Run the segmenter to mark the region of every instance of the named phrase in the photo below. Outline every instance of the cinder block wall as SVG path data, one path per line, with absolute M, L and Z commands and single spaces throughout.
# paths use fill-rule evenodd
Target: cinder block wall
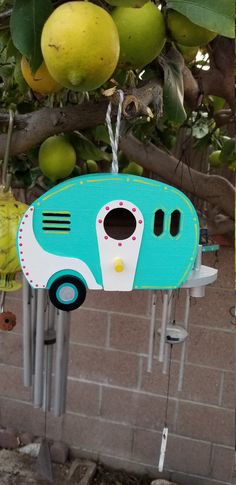
M 72 313 L 67 412 L 65 416 L 58 418 L 48 415 L 48 435 L 52 438 L 66 441 L 71 446 L 73 454 L 98 459 L 111 466 L 158 476 L 157 467 L 164 416 L 167 385 L 167 376 L 162 374 L 162 368 L 155 358 L 152 375 L 147 372 L 147 356 L 150 313 L 150 296 L 149 292 L 113 293 L 89 292 L 84 307 Z M 221 485 L 231 484 L 234 464 L 234 438 L 235 434 L 234 411 L 235 401 L 234 364 L 235 360 L 234 347 L 235 332 L 229 310 L 235 303 L 234 278 L 234 260 L 233 249 L 221 248 L 217 263 L 214 254 L 204 255 L 204 263 L 211 266 L 218 264 L 219 277 L 216 283 L 207 288 L 206 297 L 202 299 L 191 299 L 190 328 L 183 390 L 180 394 L 177 390 L 180 348 L 174 347 L 170 392 L 169 413 L 169 433 L 164 476 L 182 485 Z M 17 314 L 18 324 L 12 333 L 0 333 L 0 424 L 42 435 L 44 428 L 44 419 L 42 411 L 33 408 L 31 404 L 31 390 L 22 388 L 22 324 L 20 292 L 7 296 L 7 307 Z M 177 323 L 182 318 L 185 293 L 181 291 L 178 302 Z

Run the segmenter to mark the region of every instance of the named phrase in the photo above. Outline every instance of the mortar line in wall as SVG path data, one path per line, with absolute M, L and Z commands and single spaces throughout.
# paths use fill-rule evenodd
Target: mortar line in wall
M 193 328 L 205 329 L 211 331 L 216 331 L 222 333 L 227 333 L 234 334 L 235 332 L 235 331 L 232 324 L 230 322 L 229 324 L 229 328 L 226 327 L 226 328 L 212 326 L 197 324 L 193 323 L 192 324 L 190 320 L 190 326 L 195 327 Z M 230 319 L 230 314 L 229 317 Z
M 158 467 L 157 465 L 153 465 L 149 463 L 141 462 L 142 461 L 138 460 L 127 459 L 126 457 L 114 455 L 111 455 L 105 452 L 102 456 L 105 458 L 109 458 L 114 459 L 117 461 L 127 462 L 127 463 L 141 466 L 146 468 L 147 467 L 151 470 L 156 473 L 158 472 Z M 181 472 L 181 471 L 169 468 L 165 470 L 168 473 L 177 473 L 185 476 L 189 478 L 198 478 L 202 480 L 207 479 L 203 475 L 193 474 L 189 474 Z M 231 483 L 227 481 L 227 482 L 221 480 L 219 481 L 213 478 L 209 477 L 207 477 L 212 483 L 213 484 L 218 485 L 216 484 L 232 485 Z M 92 450 L 85 448 L 82 449 L 83 453 L 87 453 L 90 455 L 96 453 Z M 82 450 L 75 446 L 70 447 L 74 450 L 76 450 L 80 451 Z
M 155 393 L 141 389 L 134 388 L 116 385 L 114 384 L 108 384 L 105 382 L 100 382 L 87 379 L 78 379 L 74 377 L 69 376 L 69 380 L 77 381 L 83 383 L 93 384 L 98 386 L 101 385 L 106 388 L 111 389 L 134 393 L 160 398 L 166 399 L 166 394 L 161 394 Z M 217 404 L 210 404 L 205 402 L 191 400 L 182 398 L 179 396 L 170 396 L 170 400 L 174 401 L 178 401 L 182 403 L 192 404 L 194 405 L 198 405 L 219 410 L 231 411 L 235 410 L 233 408 L 221 407 Z
M 221 374 L 220 383 L 219 392 L 219 396 L 218 405 L 221 406 L 222 406 L 223 401 L 223 397 L 224 383 L 224 374 L 226 373 L 222 372 Z
M 94 349 L 101 350 L 101 349 L 112 352 L 117 352 L 123 354 L 133 355 L 142 357 L 147 358 L 147 353 L 141 352 L 134 352 L 126 350 L 123 350 L 116 348 L 111 347 L 107 348 L 103 347 L 105 346 L 101 346 L 90 344 L 82 343 L 71 341 L 70 340 L 70 344 L 72 344 L 76 346 L 79 346 Z M 192 362 L 187 362 L 188 365 L 190 365 L 206 369 L 210 369 L 215 370 L 229 372 L 234 372 L 233 370 L 227 369 L 221 367 L 217 367 L 206 365 L 196 363 Z M 177 363 L 181 361 L 177 359 L 172 359 L 172 362 Z M 158 361 L 158 360 L 157 356 L 154 356 L 154 361 Z
M 66 415 L 70 415 L 84 418 L 86 419 L 97 420 L 108 423 L 122 426 L 127 427 L 128 423 L 124 422 L 117 421 L 105 418 L 101 416 L 89 416 L 85 414 L 81 413 L 76 413 L 72 411 L 68 411 Z M 207 444 L 211 444 L 211 441 L 194 438 L 189 437 L 184 435 L 178 434 L 175 432 L 170 432 L 170 436 L 180 438 L 191 441 L 203 443 Z M 18 400 L 1 396 L 0 400 L 16 402 L 33 407 L 32 406 L 32 403 L 18 399 Z M 161 430 L 151 428 L 147 428 L 139 426 L 136 426 L 135 429 L 137 430 L 146 431 L 157 434 L 161 435 Z M 223 448 L 231 450 L 234 450 L 234 447 L 229 445 L 218 443 L 213 443 L 214 446 Z M 130 425 L 130 429 L 132 429 L 132 425 Z M 35 410 L 39 412 L 39 409 Z M 49 417 L 50 420 L 50 414 Z
M 227 445 L 218 443 L 212 443 L 211 441 L 207 440 L 199 439 L 190 437 L 176 433 L 177 432 L 170 431 L 169 436 L 176 438 L 182 439 L 188 441 L 192 441 L 198 443 L 206 444 L 208 445 L 212 444 L 219 447 L 232 451 L 233 451 L 235 447 Z M 111 424 L 118 425 L 125 427 L 129 426 L 131 428 L 129 429 L 134 429 L 132 424 L 128 424 L 127 422 L 118 422 L 113 420 L 109 420 L 102 417 L 96 416 L 89 416 L 82 414 L 78 414 L 72 411 L 71 411 L 67 413 L 69 415 L 82 417 L 94 420 L 97 420 Z M 155 429 L 147 428 L 139 426 L 135 426 L 135 430 L 142 431 L 147 431 L 147 432 L 156 434 L 162 436 L 162 429 Z

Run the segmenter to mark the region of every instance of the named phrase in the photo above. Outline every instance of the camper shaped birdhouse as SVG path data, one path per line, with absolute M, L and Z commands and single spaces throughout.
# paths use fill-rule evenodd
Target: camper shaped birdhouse
M 84 301 L 86 296 L 86 289 L 103 289 L 107 291 L 124 291 L 152 289 L 175 289 L 182 285 L 189 275 L 193 267 L 197 253 L 199 238 L 199 227 L 197 214 L 190 200 L 179 190 L 166 184 L 141 177 L 122 174 L 101 174 L 76 177 L 57 185 L 34 202 L 25 213 L 19 226 L 18 241 L 19 258 L 24 275 L 33 288 L 47 288 L 52 302 L 57 308 L 69 311 L 79 307 Z

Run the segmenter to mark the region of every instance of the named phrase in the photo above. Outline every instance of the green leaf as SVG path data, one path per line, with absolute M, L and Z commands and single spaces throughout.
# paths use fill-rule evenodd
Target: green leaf
M 96 141 L 104 143 L 107 145 L 110 145 L 110 140 L 108 130 L 106 126 L 107 125 L 99 125 L 95 128 L 94 133 L 94 137 Z
M 78 157 L 83 160 L 87 160 L 91 159 L 95 161 L 99 161 L 103 160 L 111 162 L 112 158 L 111 154 L 99 149 L 93 142 L 83 135 L 77 132 L 76 134 L 69 135 L 69 138 L 75 149 Z
M 212 31 L 227 37 L 234 38 L 235 36 L 235 27 L 234 23 L 235 13 L 235 7 L 234 0 L 167 0 L 167 8 L 176 10 L 190 19 L 194 23 Z
M 163 98 L 165 113 L 169 121 L 178 124 L 182 124 L 185 120 L 187 116 L 183 105 L 184 95 L 183 77 L 181 69 L 177 62 L 167 57 L 160 57 L 159 60 L 164 72 L 164 77 Z
M 26 57 L 30 64 L 32 71 L 35 72 L 41 64 L 43 60 L 40 43 L 42 29 L 45 22 L 53 10 L 51 0 L 15 0 L 15 1 L 10 21 L 10 29 L 13 43 L 20 53 Z

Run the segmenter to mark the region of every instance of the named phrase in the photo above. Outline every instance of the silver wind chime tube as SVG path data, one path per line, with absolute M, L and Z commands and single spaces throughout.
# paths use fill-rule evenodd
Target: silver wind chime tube
M 164 354 L 164 358 L 162 372 L 163 374 L 167 374 L 168 370 L 168 366 L 170 357 L 170 344 L 165 340 Z M 172 306 L 174 295 L 172 291 L 172 289 L 169 293 L 168 307 L 167 310 L 167 325 L 171 322 L 172 310 Z
M 48 297 L 47 308 L 47 328 L 45 329 L 44 340 L 45 363 L 44 380 L 44 390 L 43 405 L 43 409 L 45 412 L 51 410 L 51 401 L 52 383 L 53 361 L 53 354 L 54 344 L 56 343 L 55 322 L 55 308 L 52 304 Z
M 163 362 L 164 360 L 165 347 L 166 337 L 166 330 L 168 322 L 168 305 L 169 297 L 171 293 L 172 292 L 168 291 L 164 293 L 163 301 L 162 314 L 161 325 L 160 334 L 160 338 L 159 357 L 159 362 Z
M 65 312 L 60 310 L 58 311 L 57 320 L 56 347 L 55 372 L 54 397 L 54 416 L 59 417 L 65 410 L 66 388 L 67 382 L 68 360 L 69 348 L 70 318 L 69 312 Z
M 44 379 L 44 344 L 45 322 L 45 290 L 40 289 L 36 291 L 38 292 L 37 303 L 36 329 L 36 336 L 35 359 L 35 368 L 34 391 L 34 407 L 38 408 L 42 407 L 43 403 Z
M 157 292 L 153 290 L 151 297 L 151 318 L 150 322 L 149 339 L 148 359 L 147 366 L 147 372 L 151 372 L 152 371 L 153 357 L 155 341 L 155 332 L 156 312 L 157 296 Z
M 186 339 L 185 339 L 182 344 L 179 373 L 178 386 L 178 391 L 182 391 L 184 374 L 184 369 L 186 356 L 187 344 Z M 187 333 L 188 329 L 189 320 L 190 304 L 190 291 L 188 288 L 186 291 L 185 309 L 184 320 L 184 328 Z
M 33 374 L 32 378 L 33 380 L 35 369 L 35 353 L 36 333 L 36 328 L 37 308 L 37 291 L 39 291 L 32 288 L 31 287 L 30 294 L 31 298 L 30 302 L 31 310 L 31 320 L 30 324 L 31 330 L 31 348 L 32 376 Z
M 23 382 L 25 387 L 30 387 L 32 384 L 32 342 L 31 321 L 31 302 L 30 287 L 25 277 L 23 277 Z

